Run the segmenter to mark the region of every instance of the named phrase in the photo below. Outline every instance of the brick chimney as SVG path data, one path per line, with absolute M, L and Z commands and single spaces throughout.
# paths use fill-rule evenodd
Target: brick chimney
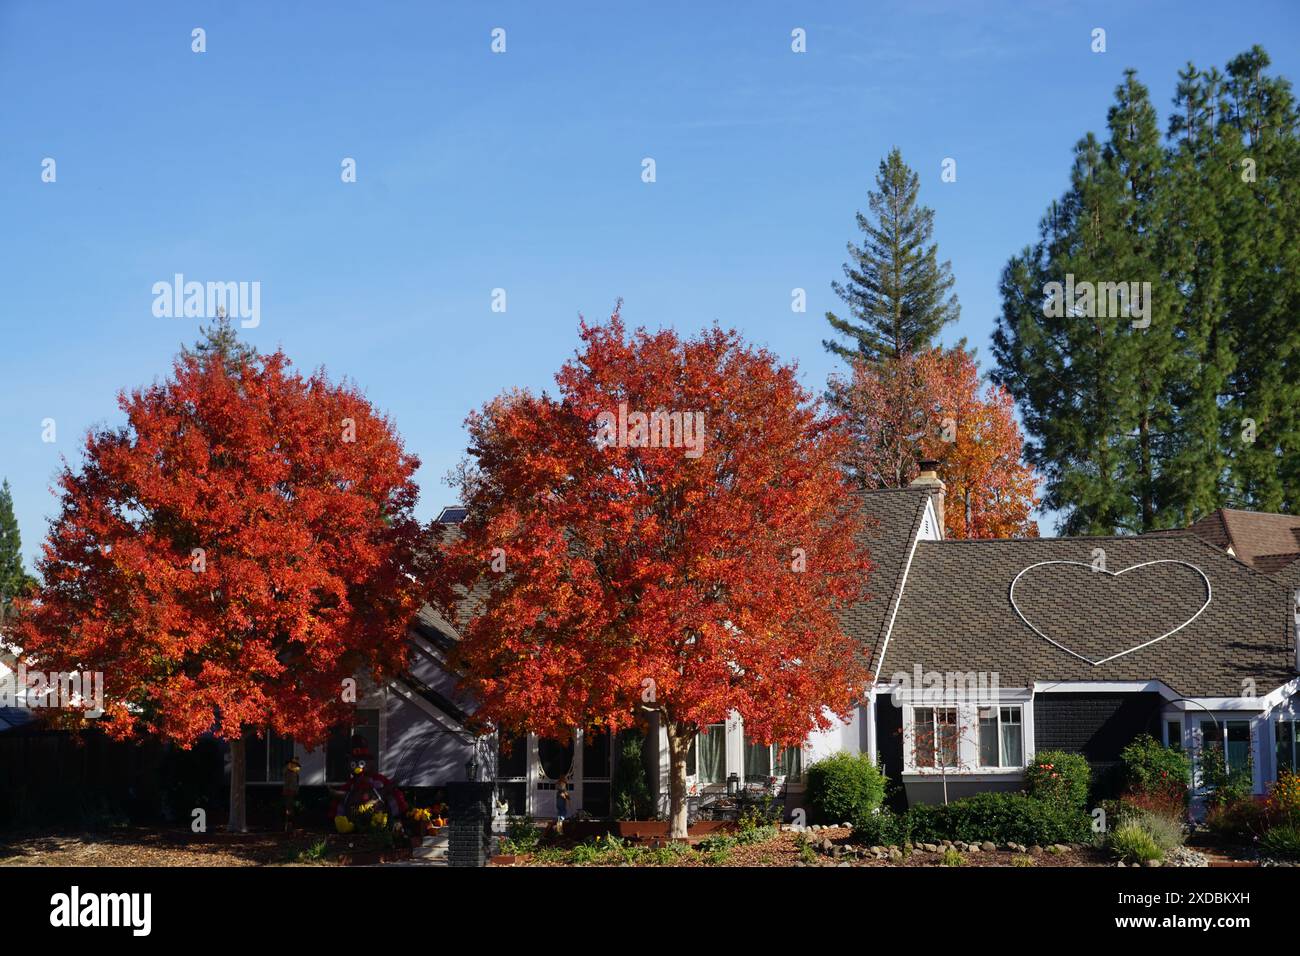
M 911 481 L 910 486 L 929 489 L 938 521 L 938 534 L 941 539 L 944 534 L 944 511 L 946 486 L 937 474 L 938 460 L 926 459 L 920 462 L 920 471 L 916 478 Z

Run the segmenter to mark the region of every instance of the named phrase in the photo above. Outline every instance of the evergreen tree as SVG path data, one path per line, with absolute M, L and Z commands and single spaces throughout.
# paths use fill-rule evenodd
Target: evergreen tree
M 918 204 L 919 178 L 904 162 L 897 147 L 880 163 L 876 179 L 877 189 L 868 193 L 869 217 L 858 211 L 855 220 L 864 237 L 863 245 L 847 244 L 850 259 L 843 267 L 847 282 L 833 282 L 833 290 L 849 307 L 844 317 L 829 311 L 825 316 L 835 331 L 849 342 L 824 341 L 826 349 L 848 360 L 856 356 L 876 362 L 927 348 L 944 325 L 959 318 L 959 305 L 951 290 L 953 283 L 949 261 L 938 262 L 937 245 L 932 242 L 933 210 Z
M 1300 151 L 1294 102 L 1287 81 L 1264 75 L 1268 57 L 1258 47 L 1229 63 L 1226 76 L 1190 65 L 1181 72 L 1166 142 L 1162 145 L 1145 88 L 1127 71 L 1108 116 L 1108 139 L 1103 146 L 1090 134 L 1077 146 L 1070 189 L 1041 222 L 1038 242 L 1012 258 L 1001 277 L 1002 311 L 994 338 L 997 379 L 1016 397 L 1028 437 L 1025 456 L 1045 475 L 1045 507 L 1064 512 L 1064 533 L 1134 532 L 1183 525 L 1221 505 L 1288 511 L 1300 503 L 1300 358 L 1300 242 Z M 1071 274 L 1076 282 L 1150 282 L 1144 328 L 1100 312 L 1101 300 L 1069 302 L 1064 310 L 1046 308 L 1047 288 Z
M 21 539 L 18 525 L 13 509 L 13 502 L 9 484 L 6 478 L 0 486 L 0 625 L 11 612 L 13 599 L 25 593 L 34 582 L 24 569 L 21 550 Z
M 225 313 L 224 309 L 220 309 L 217 318 L 211 325 L 200 328 L 201 339 L 192 348 L 182 344 L 181 351 L 184 357 L 196 356 L 202 359 L 212 356 L 218 357 L 229 368 L 237 367 L 240 363 L 250 361 L 259 355 L 255 347 L 239 340 L 237 332 L 229 316 Z
M 1227 503 L 1273 511 L 1293 511 L 1300 507 L 1300 324 L 1295 318 L 1300 314 L 1300 145 L 1296 105 L 1287 80 L 1263 75 L 1269 63 L 1266 52 L 1257 47 L 1229 61 L 1217 116 L 1221 146 L 1217 182 L 1222 205 L 1219 218 L 1230 231 L 1226 245 L 1225 321 L 1236 357 L 1224 402 L 1230 460 Z

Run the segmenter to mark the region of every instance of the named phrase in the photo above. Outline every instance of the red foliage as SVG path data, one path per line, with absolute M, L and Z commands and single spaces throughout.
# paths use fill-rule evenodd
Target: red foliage
M 828 726 L 826 711 L 848 713 L 867 677 L 835 613 L 862 596 L 870 564 L 859 538 L 863 518 L 838 466 L 845 439 L 797 382 L 795 370 L 716 327 L 686 342 L 671 331 L 626 333 L 617 311 L 607 324 L 580 327 L 584 348 L 558 372 L 559 397 L 516 392 L 502 396 L 468 418 L 472 459 L 460 471 L 468 518 L 447 546 L 436 601 L 447 614 L 467 615 L 457 656 L 484 719 L 503 728 L 563 736 L 580 726 L 625 727 L 641 712 L 656 710 L 679 739 L 738 710 L 751 737 L 774 742 L 800 743 L 812 728 Z M 702 413 L 705 439 L 697 457 L 682 447 L 599 446 L 601 412 L 617 413 L 621 402 L 628 411 Z M 460 602 L 465 588 L 479 589 L 468 611 Z
M 1037 537 L 1037 526 L 1030 516 L 1037 503 L 1032 470 L 1020 461 L 1023 439 L 1013 414 L 1013 400 L 1003 387 L 983 387 L 974 357 L 963 349 L 933 349 L 881 363 L 856 362 L 850 379 L 833 378 L 829 389 L 844 413 L 852 442 L 847 460 L 859 482 L 867 488 L 902 487 L 917 475 L 921 459 L 939 460 L 939 475 L 946 483 L 945 534 L 949 538 Z
M 128 425 L 87 435 L 84 465 L 77 471 L 66 465 L 60 479 L 62 505 L 39 564 L 45 582 L 37 599 L 24 608 L 16 639 L 33 664 L 51 670 L 103 671 L 108 726 L 115 735 L 153 731 L 185 745 L 209 729 L 231 739 L 245 726 L 266 726 L 309 744 L 319 743 L 341 711 L 341 681 L 370 667 L 389 674 L 403 662 L 405 629 L 418 598 L 409 574 L 419 530 L 410 513 L 418 492 L 412 476 L 419 462 L 404 452 L 396 433 L 355 388 L 289 372 L 289 360 L 279 353 L 226 370 L 219 359 L 178 358 L 171 380 L 118 397 Z

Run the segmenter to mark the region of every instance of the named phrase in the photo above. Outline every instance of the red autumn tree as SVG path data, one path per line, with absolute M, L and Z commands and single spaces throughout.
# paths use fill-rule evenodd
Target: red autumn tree
M 835 612 L 863 595 L 870 564 L 858 537 L 863 521 L 839 464 L 846 440 L 797 382 L 795 370 L 717 327 L 685 342 L 671 331 L 627 333 L 617 311 L 607 324 L 579 326 L 584 348 L 557 374 L 558 396 L 513 391 L 467 419 L 472 443 L 459 475 L 468 517 L 446 544 L 435 604 L 465 620 L 457 660 L 485 719 L 500 730 L 566 738 L 578 728 L 617 730 L 650 713 L 666 731 L 670 755 L 671 833 L 685 836 L 687 751 L 699 730 L 738 711 L 749 735 L 770 743 L 796 744 L 855 705 L 865 677 Z M 476 589 L 472 608 L 460 606 L 465 589 Z
M 1032 469 L 1021 461 L 1023 438 L 1013 414 L 1013 401 L 1005 389 L 995 385 L 983 386 L 973 355 L 961 347 L 947 350 L 937 348 L 876 363 L 856 361 L 850 378 L 832 378 L 830 389 L 835 405 L 842 410 L 851 445 L 846 463 L 860 486 L 868 488 L 902 487 L 918 474 L 920 460 L 938 460 L 939 474 L 946 485 L 945 534 L 951 538 L 1036 537 L 1039 529 L 1031 516 L 1038 503 Z
M 81 468 L 65 466 L 60 478 L 61 506 L 38 565 L 44 581 L 36 600 L 22 609 L 16 639 L 27 658 L 45 669 L 104 673 L 105 725 L 117 737 L 153 732 L 186 747 L 208 730 L 230 742 L 232 761 L 230 828 L 244 830 L 244 732 L 268 729 L 314 746 L 346 712 L 344 680 L 369 672 L 381 677 L 401 667 L 405 628 L 418 600 L 410 572 L 420 529 L 410 514 L 417 496 L 416 459 L 406 453 L 394 429 L 355 388 L 293 373 L 284 355 L 233 357 L 223 349 L 180 356 L 168 381 L 118 397 L 127 425 L 88 434 Z

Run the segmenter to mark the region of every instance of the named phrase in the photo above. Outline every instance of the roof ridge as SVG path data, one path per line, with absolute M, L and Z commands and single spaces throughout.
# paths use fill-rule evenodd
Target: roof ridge
M 1043 537 L 981 538 L 945 538 L 938 540 L 927 540 L 921 543 L 964 544 L 997 543 L 1071 542 L 1084 542 L 1106 540 L 1142 541 L 1154 536 L 1145 534 L 1130 534 L 1124 535 L 1059 536 Z M 1180 529 L 1157 535 L 1164 539 L 1175 538 L 1186 538 L 1204 541 L 1201 537 L 1192 532 Z

